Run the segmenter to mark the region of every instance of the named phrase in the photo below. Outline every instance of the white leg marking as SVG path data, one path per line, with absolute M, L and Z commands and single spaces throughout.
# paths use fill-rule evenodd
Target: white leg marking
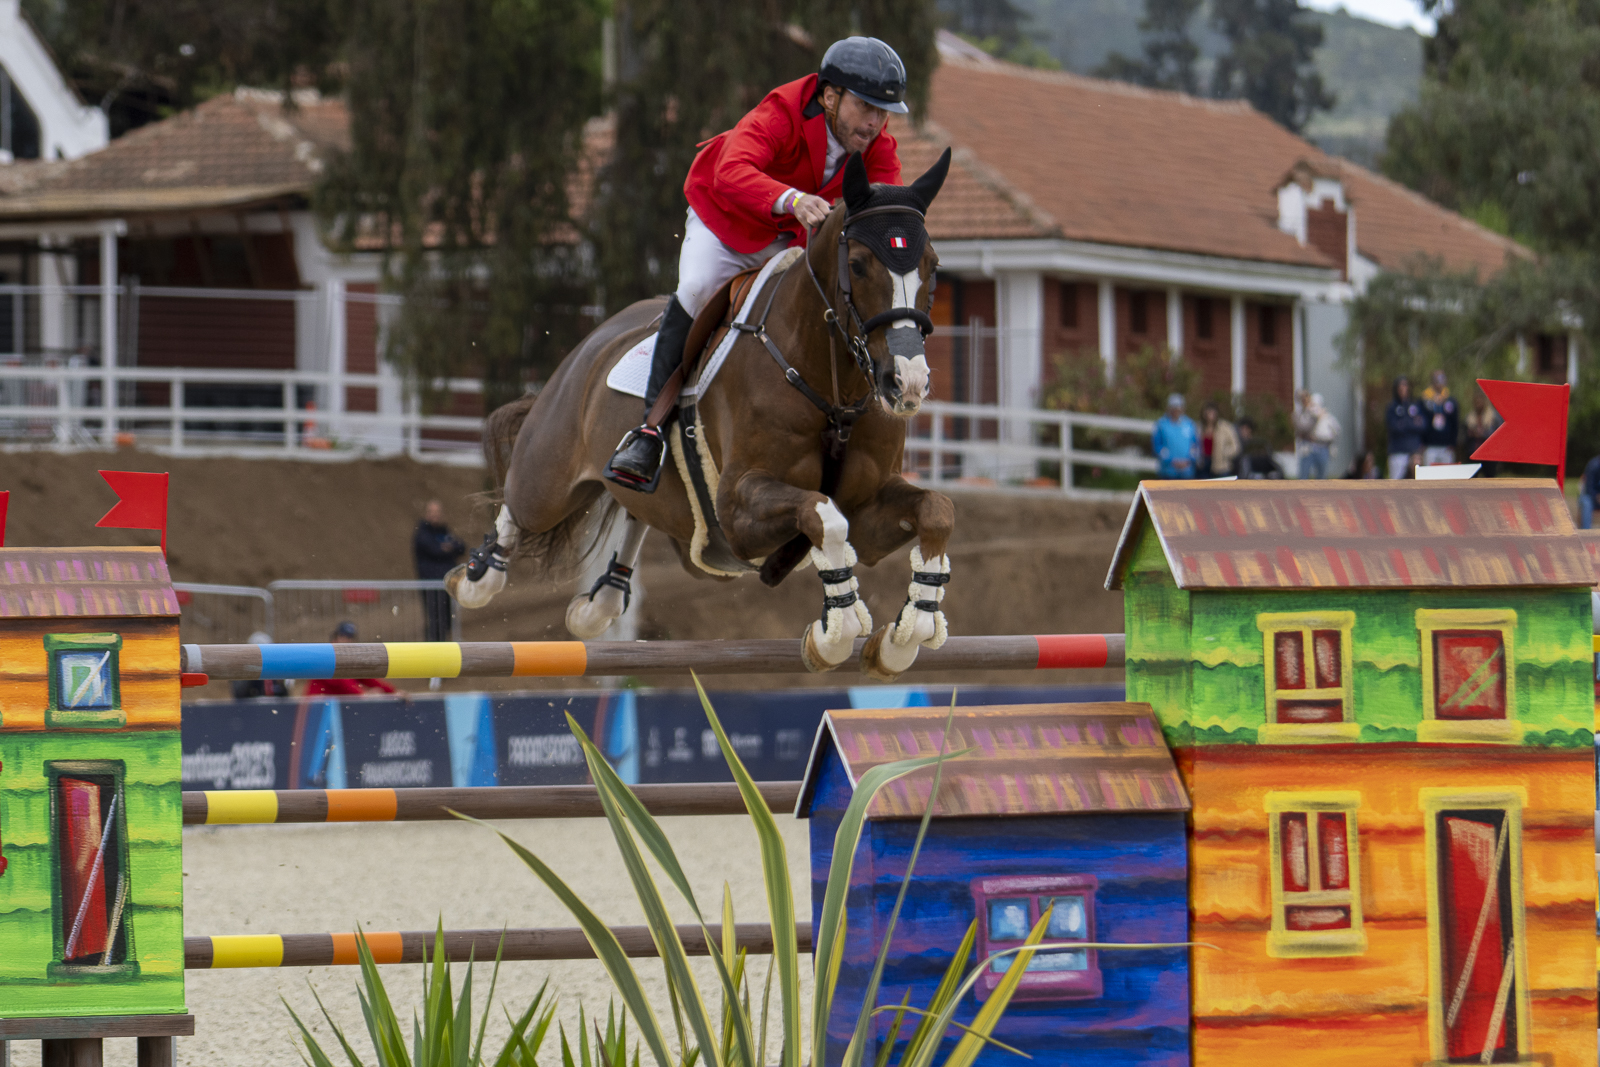
M 565 617 L 568 631 L 580 639 L 591 639 L 599 636 L 624 614 L 628 605 L 622 590 L 610 585 L 603 585 L 591 595 L 588 591 L 581 592 L 570 603 Z M 624 534 L 617 553 L 617 562 L 631 571 L 636 567 L 648 527 L 629 514 L 625 519 Z
M 903 399 L 901 407 L 895 414 L 905 415 L 912 413 L 928 395 L 930 390 L 931 372 L 924 355 L 911 358 L 895 356 L 895 375 Z M 895 307 L 915 308 L 917 296 L 924 282 L 918 269 L 899 275 L 891 274 Z M 910 319 L 902 319 L 890 324 L 894 327 L 917 328 Z
M 909 585 L 908 598 L 880 651 L 880 658 L 883 665 L 896 672 L 902 672 L 910 667 L 920 647 L 936 649 L 944 644 L 949 634 L 943 610 L 930 611 L 917 606 L 919 602 L 941 604 L 944 594 L 943 583 L 927 584 L 913 580 Z M 925 562 L 918 545 L 911 549 L 911 563 L 914 574 L 950 574 L 950 564 L 947 554 Z
M 872 630 L 872 620 L 858 594 L 852 603 L 844 607 L 826 607 L 822 620 L 813 624 L 813 640 L 820 655 L 830 664 L 842 663 L 852 652 L 854 639 Z M 824 528 L 824 543 L 821 549 L 812 547 L 810 558 L 819 570 L 848 570 L 856 564 L 857 556 L 847 540 L 848 521 L 831 501 L 817 504 L 816 509 Z M 851 574 L 843 582 L 824 584 L 825 594 L 831 598 L 857 593 L 858 581 Z

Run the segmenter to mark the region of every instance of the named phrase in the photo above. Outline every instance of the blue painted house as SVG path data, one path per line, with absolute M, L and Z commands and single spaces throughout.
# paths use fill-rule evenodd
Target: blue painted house
M 1186 793 L 1152 710 L 1143 703 L 1085 703 L 956 708 L 946 750 L 975 750 L 946 764 L 928 833 L 894 935 L 878 1003 L 926 1006 L 973 920 L 978 922 L 976 960 L 1021 941 L 1046 907 L 1055 903 L 1046 943 L 1187 941 Z M 1036 955 L 994 1037 L 1032 1055 L 1032 1066 L 1189 1065 L 1189 965 L 1184 950 L 1085 950 Z M 829 1034 L 827 1063 L 841 1062 L 933 784 L 932 767 L 885 786 L 869 808 L 847 901 L 847 939 Z M 811 820 L 813 924 L 818 922 L 838 824 L 861 775 L 877 764 L 939 752 L 948 708 L 830 710 L 818 728 L 796 813 Z M 958 1010 L 957 1021 L 969 1024 L 1009 963 L 994 963 Z M 993 1047 L 980 1055 L 979 1065 L 1015 1064 L 1017 1057 Z M 883 1014 L 873 1040 L 884 1041 L 891 1016 Z M 954 1047 L 951 1035 L 935 1063 Z

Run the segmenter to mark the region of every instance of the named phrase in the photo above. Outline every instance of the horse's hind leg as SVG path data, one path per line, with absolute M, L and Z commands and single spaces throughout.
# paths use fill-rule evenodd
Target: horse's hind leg
M 920 647 L 941 648 L 949 633 L 941 605 L 951 569 L 946 547 L 954 526 L 954 505 L 945 495 L 913 487 L 899 479 L 886 485 L 875 500 L 857 513 L 852 528 L 869 566 L 914 534 L 918 542 L 911 550 L 912 577 L 906 601 L 894 620 L 875 631 L 863 649 L 860 660 L 862 672 L 879 681 L 892 681 L 912 665 Z
M 476 608 L 486 606 L 495 595 L 504 589 L 507 583 L 507 562 L 514 555 L 520 534 L 520 529 L 507 506 L 502 504 L 497 515 L 494 535 L 486 535 L 484 543 L 472 553 L 467 563 L 451 568 L 444 580 L 448 591 L 463 607 Z
M 598 637 L 626 612 L 631 599 L 630 579 L 637 564 L 648 527 L 629 513 L 626 518 L 621 546 L 611 559 L 608 569 L 594 584 L 587 593 L 576 596 L 569 604 L 566 614 L 566 627 L 572 635 L 583 640 Z

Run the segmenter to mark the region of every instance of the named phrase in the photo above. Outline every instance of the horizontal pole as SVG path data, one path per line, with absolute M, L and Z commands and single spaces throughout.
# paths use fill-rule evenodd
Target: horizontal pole
M 184 939 L 185 969 L 338 966 L 359 963 L 356 933 L 190 936 Z M 596 956 L 581 928 L 444 931 L 444 951 L 449 962 L 493 962 L 498 954 L 502 961 L 543 961 L 592 959 Z M 377 964 L 426 963 L 435 943 L 436 931 L 366 932 L 368 947 Z M 611 927 L 627 957 L 654 958 L 659 955 L 648 926 Z M 754 955 L 770 955 L 773 950 L 771 927 L 761 922 L 735 925 L 736 945 Z M 698 925 L 682 924 L 675 929 L 689 956 L 710 956 L 706 937 Z M 799 950 L 811 951 L 811 928 L 809 922 L 795 924 Z M 707 927 L 712 943 L 720 946 L 721 925 Z
M 453 819 L 453 812 L 486 820 L 602 817 L 604 812 L 594 785 L 482 787 L 184 791 L 181 798 L 184 825 L 425 821 Z M 651 814 L 658 816 L 743 815 L 747 810 L 736 782 L 643 784 L 630 787 Z M 799 797 L 800 781 L 756 783 L 771 812 L 792 813 Z
M 482 642 L 344 643 L 249 645 L 182 645 L 181 670 L 219 680 L 354 678 L 555 677 L 650 675 L 793 673 L 803 670 L 798 639 L 762 640 L 599 642 Z M 951 637 L 940 650 L 922 649 L 911 669 L 917 671 L 1079 669 L 1123 666 L 1125 643 L 1122 634 L 1068 634 L 1064 635 Z M 855 666 L 864 642 L 859 640 L 846 666 Z

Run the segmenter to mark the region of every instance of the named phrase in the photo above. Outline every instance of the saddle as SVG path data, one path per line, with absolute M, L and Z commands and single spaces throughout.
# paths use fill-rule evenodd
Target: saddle
M 683 388 L 704 354 L 715 349 L 729 330 L 733 320 L 749 297 L 755 280 L 761 269 L 757 267 L 739 273 L 717 290 L 696 315 L 686 339 L 682 361 L 666 381 L 646 420 L 649 426 L 658 428 L 677 404 Z

